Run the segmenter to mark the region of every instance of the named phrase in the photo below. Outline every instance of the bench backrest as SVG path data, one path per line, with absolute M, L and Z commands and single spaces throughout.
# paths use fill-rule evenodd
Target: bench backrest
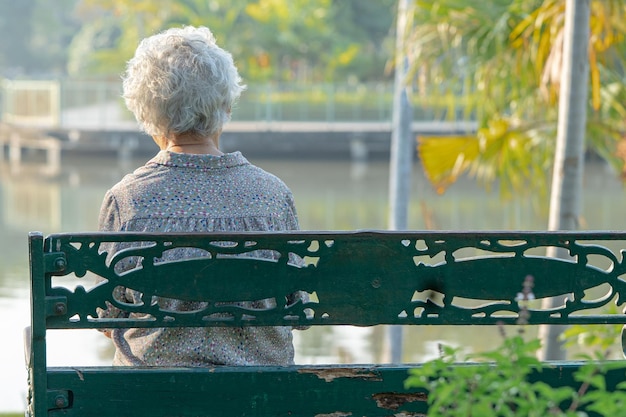
M 99 416 L 120 412 L 159 415 L 279 415 L 286 413 L 376 415 L 381 409 L 408 412 L 424 411 L 424 394 L 403 389 L 407 366 L 384 366 L 348 367 L 342 366 L 212 370 L 212 374 L 196 369 L 49 368 L 46 363 L 46 330 L 51 329 L 88 329 L 121 327 L 254 326 L 374 325 L 383 324 L 420 325 L 475 325 L 516 324 L 522 310 L 530 310 L 529 324 L 589 324 L 626 323 L 624 314 L 604 314 L 599 307 L 626 299 L 625 262 L 626 233 L 596 232 L 316 232 L 181 234 L 115 233 L 30 234 L 32 316 L 29 360 L 32 412 L 36 414 L 85 415 L 101 407 Z M 145 313 L 148 318 L 98 319 L 96 309 L 108 302 L 122 309 L 130 309 L 112 298 L 113 289 L 119 285 L 144 293 L 144 305 L 132 305 L 132 312 Z M 149 301 L 154 296 L 206 302 L 206 308 L 191 314 L 164 310 Z M 96 274 L 102 282 L 92 288 L 57 286 L 54 282 L 57 276 L 74 275 L 79 278 Z M 569 301 L 554 309 L 544 311 L 538 301 L 521 303 L 521 297 L 537 299 L 569 295 Z M 245 308 L 235 301 L 249 301 L 274 298 L 274 306 L 265 310 Z M 192 247 L 198 257 L 164 262 L 160 259 Z M 287 303 L 287 296 L 300 290 L 309 294 L 308 302 Z M 547 247 L 568 253 L 571 260 L 545 257 Z M 562 368 L 553 375 L 563 383 L 571 382 L 571 372 Z M 136 268 L 121 274 L 115 265 L 131 262 Z M 124 249 L 112 255 L 102 251 L 118 243 Z M 242 401 L 236 392 L 258 388 Z M 155 392 L 167 392 L 165 399 L 154 401 Z M 589 296 L 591 289 L 602 291 L 601 295 Z M 99 392 L 103 385 L 117 387 Z M 165 381 L 175 381 L 164 388 Z

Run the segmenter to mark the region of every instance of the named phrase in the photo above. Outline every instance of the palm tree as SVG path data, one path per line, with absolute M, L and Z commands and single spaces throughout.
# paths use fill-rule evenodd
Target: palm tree
M 404 47 L 405 35 L 411 24 L 409 20 L 410 14 L 410 0 L 399 0 L 396 27 L 396 45 L 393 117 L 391 141 L 390 171 L 389 178 L 389 229 L 394 230 L 403 230 L 407 228 L 408 216 L 408 204 L 410 192 L 410 182 L 413 158 L 413 151 L 410 137 L 411 133 L 411 111 L 405 82 L 406 72 L 408 62 L 404 54 Z M 389 330 L 390 350 L 390 358 L 392 363 L 400 363 L 402 359 L 402 348 L 403 334 L 401 326 L 391 326 Z
M 481 126 L 476 135 L 439 138 L 421 138 L 418 148 L 426 174 L 441 192 L 461 174 L 468 172 L 487 182 L 497 177 L 501 180 L 501 192 L 506 193 L 519 189 L 525 184 L 536 190 L 544 190 L 546 168 L 552 159 L 554 129 L 558 119 L 549 225 L 550 230 L 577 229 L 579 220 L 585 135 L 593 149 L 623 171 L 622 132 L 624 116 L 623 98 L 625 94 L 622 54 L 626 27 L 623 23 L 626 6 L 619 1 L 551 0 L 533 2 L 510 0 L 489 2 L 493 14 L 485 14 L 481 4 L 455 1 L 441 1 L 435 6 L 420 2 L 421 6 L 432 12 L 414 33 L 415 51 L 414 68 L 424 74 L 451 81 L 447 88 L 464 85 L 460 93 L 466 97 L 467 109 L 477 117 Z M 559 327 L 543 327 L 539 330 L 545 344 L 540 354 L 544 359 L 561 359 L 566 355 L 558 342 Z M 439 47 L 445 53 L 441 59 L 433 61 L 425 59 Z M 544 308 L 550 308 L 563 303 L 563 298 L 544 300 Z M 469 64 L 460 70 L 448 67 L 455 62 Z M 547 254 L 563 258 L 569 256 L 554 249 Z M 592 109 L 590 124 L 586 123 L 588 106 Z M 590 78 L 591 101 L 586 97 Z
M 563 33 L 563 40 L 561 76 L 561 87 L 559 97 L 559 110 L 556 146 L 550 204 L 549 230 L 577 230 L 581 211 L 581 196 L 584 159 L 584 142 L 587 110 L 588 50 L 589 28 L 589 1 L 567 0 Z M 559 336 L 562 331 L 562 326 L 544 326 L 540 327 L 539 334 L 544 343 L 540 354 L 542 360 L 565 359 L 565 352 L 559 340 Z M 557 298 L 543 300 L 543 308 L 549 309 L 563 305 L 566 297 Z M 568 260 L 567 251 L 562 248 L 550 247 L 547 255 Z
M 463 174 L 468 174 L 487 184 L 500 180 L 500 191 L 504 195 L 525 190 L 541 194 L 547 192 L 547 174 L 552 166 L 560 90 L 565 0 L 497 0 L 486 2 L 455 0 L 416 0 L 415 27 L 409 39 L 412 72 L 417 95 L 452 97 L 464 105 L 464 116 L 475 118 L 480 126 L 476 133 L 451 137 L 423 137 L 419 139 L 418 149 L 426 175 L 437 190 L 443 192 Z M 591 0 L 589 49 L 590 91 L 587 145 L 621 171 L 625 161 L 616 153 L 624 131 L 626 88 L 624 81 L 626 24 L 626 4 L 618 0 Z

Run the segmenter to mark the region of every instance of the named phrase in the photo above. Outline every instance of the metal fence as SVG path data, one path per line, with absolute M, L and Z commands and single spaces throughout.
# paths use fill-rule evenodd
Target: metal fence
M 67 128 L 86 127 L 106 130 L 132 127 L 136 124 L 131 114 L 126 110 L 121 95 L 121 81 L 66 79 L 49 81 L 31 80 L 6 80 L 1 83 L 1 103 L 0 112 L 1 120 L 11 123 Z M 393 84 L 317 84 L 307 85 L 295 84 L 275 84 L 249 85 L 233 113 L 233 121 L 248 122 L 362 122 L 390 122 L 392 117 Z M 466 120 L 460 103 L 454 100 L 439 101 L 415 94 L 412 98 L 414 121 L 435 121 L 442 120 L 453 121 Z

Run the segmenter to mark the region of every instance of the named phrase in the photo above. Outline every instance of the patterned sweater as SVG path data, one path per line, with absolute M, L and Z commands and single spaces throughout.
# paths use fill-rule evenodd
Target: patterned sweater
M 251 164 L 238 151 L 220 156 L 176 153 L 167 151 L 161 151 L 144 166 L 127 175 L 106 193 L 99 216 L 99 229 L 105 231 L 183 232 L 264 231 L 298 230 L 298 223 L 292 193 L 280 179 Z M 294 352 L 290 327 L 200 328 L 114 329 L 111 336 L 116 349 L 113 365 L 126 366 L 140 365 L 163 366 L 260 365 L 292 365 Z M 121 287 L 115 297 L 121 301 L 139 303 L 141 294 Z M 188 302 L 167 299 L 168 308 L 186 310 L 195 308 Z M 109 304 L 108 309 L 99 311 L 99 317 L 114 317 L 126 314 Z M 105 247 L 110 256 L 122 247 Z M 176 253 L 179 258 L 192 255 Z

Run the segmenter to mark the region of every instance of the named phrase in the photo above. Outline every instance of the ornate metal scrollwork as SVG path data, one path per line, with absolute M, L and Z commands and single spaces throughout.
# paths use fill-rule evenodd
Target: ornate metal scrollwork
M 624 252 L 626 233 L 592 232 L 364 232 L 321 232 L 202 234 L 197 235 L 122 233 L 67 234 L 53 235 L 46 239 L 46 250 L 65 254 L 66 264 L 63 270 L 49 270 L 49 277 L 66 274 L 84 275 L 89 272 L 98 276 L 101 283 L 89 289 L 50 287 L 48 297 L 67 297 L 67 312 L 49 317 L 50 324 L 70 320 L 77 328 L 87 321 L 98 326 L 155 327 L 175 325 L 210 326 L 214 325 L 417 324 L 479 324 L 512 323 L 518 320 L 522 303 L 519 295 L 528 276 L 533 276 L 533 286 L 522 304 L 530 312 L 529 323 L 623 323 L 623 315 L 607 316 L 597 311 L 611 301 L 621 304 L 626 300 Z M 98 318 L 97 311 L 111 306 L 126 312 L 126 317 L 117 321 Z M 543 310 L 538 299 L 563 295 L 569 297 L 563 305 L 551 310 Z M 568 253 L 568 259 L 545 257 L 545 249 L 554 246 Z M 122 288 L 138 295 L 130 302 L 116 298 Z

